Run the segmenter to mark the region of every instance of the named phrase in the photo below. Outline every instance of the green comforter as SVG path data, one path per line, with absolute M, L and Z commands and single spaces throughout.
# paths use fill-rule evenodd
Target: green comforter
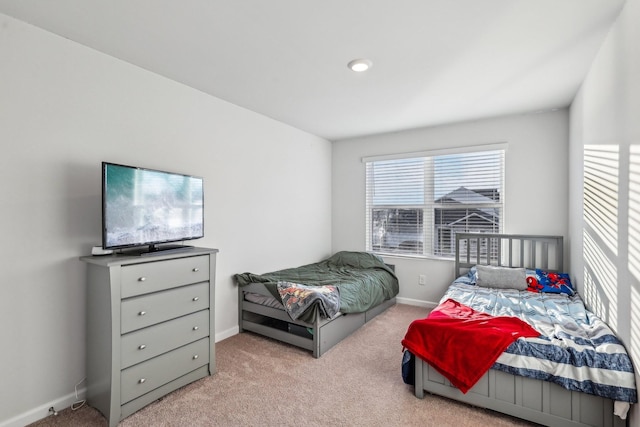
M 241 287 L 255 282 L 264 283 L 274 297 L 280 300 L 277 288 L 277 281 L 285 281 L 299 284 L 316 286 L 333 285 L 339 289 L 340 297 L 340 312 L 345 313 L 355 313 L 364 312 L 386 300 L 395 297 L 399 291 L 398 279 L 392 269 L 388 267 L 380 257 L 371 253 L 342 251 L 335 254 L 329 258 L 320 262 L 259 275 L 251 273 L 235 274 L 235 279 Z

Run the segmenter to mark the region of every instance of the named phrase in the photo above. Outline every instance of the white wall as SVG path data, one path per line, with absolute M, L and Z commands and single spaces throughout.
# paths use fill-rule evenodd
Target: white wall
M 588 306 L 606 321 L 624 342 L 635 364 L 637 384 L 640 361 L 640 80 L 640 14 L 640 0 L 627 0 L 625 6 L 593 63 L 578 95 L 571 106 L 571 153 L 570 174 L 571 202 L 570 206 L 572 253 L 572 274 Z M 629 421 L 630 426 L 640 425 L 640 408 L 634 404 Z
M 237 333 L 237 291 L 231 280 L 232 274 L 245 271 L 262 272 L 318 260 L 330 254 L 331 202 L 331 143 L 166 79 L 0 14 L 0 218 L 2 224 L 0 322 L 0 425 L 23 425 L 47 415 L 50 405 L 60 409 L 72 402 L 74 387 L 85 375 L 84 299 L 85 295 L 85 266 L 77 259 L 100 241 L 100 162 L 104 160 L 204 176 L 205 186 L 205 238 L 194 242 L 198 245 L 219 248 L 216 297 L 216 335 L 218 339 Z
M 361 157 L 502 142 L 508 142 L 506 156 L 505 233 L 568 235 L 568 138 L 569 126 L 567 109 L 555 112 L 514 116 L 365 137 L 333 142 L 333 213 L 332 250 L 365 250 L 365 168 Z M 406 302 L 429 306 L 437 303 L 454 277 L 453 261 L 388 257 L 385 261 L 395 264 L 400 283 L 400 297 Z M 425 274 L 429 279 L 426 286 L 417 285 L 419 274 Z

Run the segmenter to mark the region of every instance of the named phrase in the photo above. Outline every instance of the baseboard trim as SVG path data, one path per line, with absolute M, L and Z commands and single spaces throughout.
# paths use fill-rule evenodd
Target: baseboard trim
M 215 341 L 216 343 L 232 336 L 239 334 L 239 326 L 235 326 L 219 333 L 216 333 L 215 337 Z
M 52 406 L 58 412 L 68 408 L 77 401 L 75 392 L 74 392 L 67 395 L 32 409 L 7 420 L 0 421 L 0 427 L 22 427 L 53 415 L 50 414 L 49 410 Z M 78 389 L 78 396 L 86 396 L 86 388 Z
M 414 299 L 401 297 L 396 297 L 396 302 L 400 304 L 404 304 L 409 305 L 422 307 L 426 308 L 431 309 L 435 308 L 438 304 L 434 302 Z

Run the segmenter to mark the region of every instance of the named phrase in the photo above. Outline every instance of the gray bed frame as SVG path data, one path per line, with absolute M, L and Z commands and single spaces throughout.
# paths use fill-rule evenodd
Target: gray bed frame
M 316 315 L 316 320 L 312 323 L 292 320 L 284 309 L 275 308 L 247 301 L 244 296 L 244 292 L 252 292 L 267 296 L 273 296 L 262 283 L 253 283 L 245 286 L 239 286 L 239 324 L 240 332 L 249 331 L 311 351 L 316 359 L 379 314 L 397 303 L 395 298 L 387 300 L 365 312 L 344 314 L 339 312 L 333 319 L 326 319 Z
M 612 427 L 625 427 L 626 421 L 613 414 L 614 401 L 608 399 L 579 392 L 567 390 L 556 384 L 545 381 L 526 378 L 490 369 L 473 388 L 464 394 L 427 363 L 415 357 L 415 396 L 422 399 L 425 392 L 442 396 L 544 425 L 556 427 L 595 426 Z M 488 264 L 512 267 L 541 268 L 556 271 L 563 270 L 563 236 L 512 235 L 461 233 L 456 235 L 455 270 L 456 278 L 476 264 Z

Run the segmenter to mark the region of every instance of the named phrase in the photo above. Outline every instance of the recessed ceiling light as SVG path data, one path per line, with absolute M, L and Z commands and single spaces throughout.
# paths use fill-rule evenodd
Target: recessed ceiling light
M 356 59 L 349 62 L 348 66 L 352 71 L 357 72 L 363 72 L 369 69 L 372 65 L 372 61 L 368 59 Z

